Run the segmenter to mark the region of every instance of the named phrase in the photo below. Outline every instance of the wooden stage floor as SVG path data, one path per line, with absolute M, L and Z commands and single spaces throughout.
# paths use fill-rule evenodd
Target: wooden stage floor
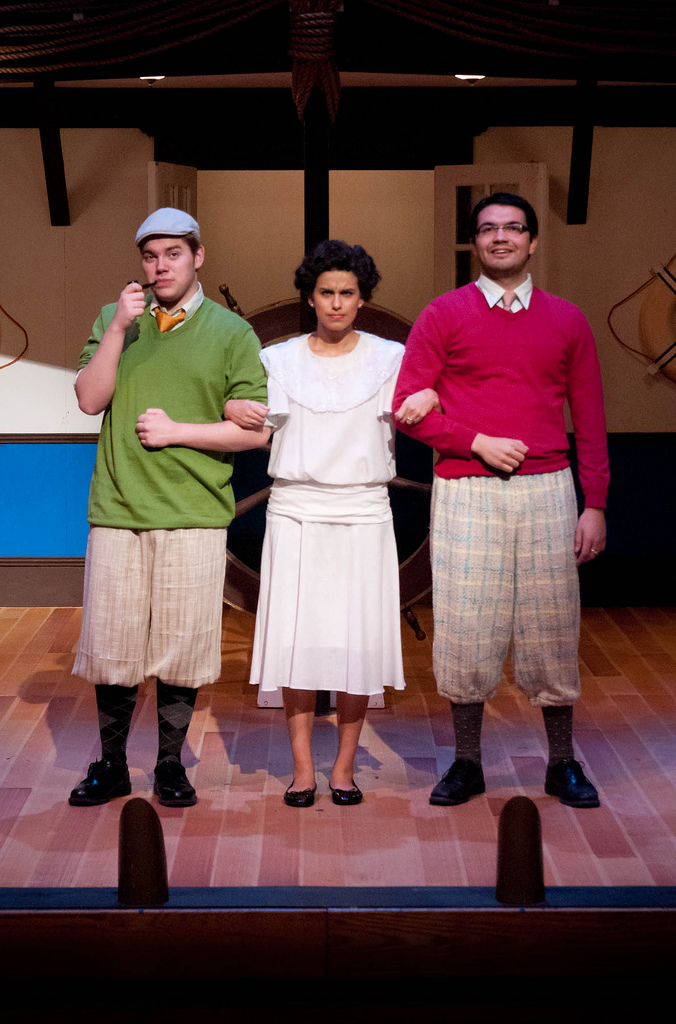
M 319 798 L 311 810 L 287 809 L 281 797 L 292 776 L 283 711 L 257 708 L 255 690 L 247 682 L 254 617 L 225 609 L 222 681 L 201 691 L 188 739 L 185 761 L 200 798 L 195 808 L 157 808 L 164 830 L 171 887 L 286 886 L 491 886 L 495 885 L 497 821 L 504 802 L 517 793 L 533 797 L 542 818 L 546 885 L 553 886 L 676 886 L 676 609 L 638 608 L 584 609 L 581 653 L 583 696 L 575 712 L 578 755 L 601 792 L 600 809 L 572 811 L 544 794 L 545 746 L 541 714 L 521 697 L 506 670 L 498 697 L 487 708 L 483 735 L 487 793 L 456 809 L 429 806 L 429 789 L 452 759 L 452 728 L 448 703 L 437 696 L 431 672 L 431 609 L 416 608 L 429 639 L 420 642 L 402 621 L 407 687 L 403 693 L 386 692 L 386 708 L 369 712 L 358 756 L 357 782 L 366 794 L 362 806 L 338 809 L 329 801 L 327 779 L 336 740 L 335 716 L 316 718 L 315 739 Z M 97 808 L 69 808 L 65 798 L 98 754 L 96 714 L 91 687 L 70 675 L 80 618 L 79 608 L 5 608 L 0 610 L 0 887 L 116 887 L 118 826 L 122 799 Z M 156 732 L 154 689 L 141 693 L 128 747 L 134 795 L 151 798 Z

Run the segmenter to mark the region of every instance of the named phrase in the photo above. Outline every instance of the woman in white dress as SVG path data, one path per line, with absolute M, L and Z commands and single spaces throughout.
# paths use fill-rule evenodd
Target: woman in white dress
M 274 428 L 269 474 L 275 479 L 268 504 L 250 682 L 267 692 L 282 687 L 293 761 L 293 779 L 283 799 L 289 806 L 308 807 L 314 803 L 316 784 L 311 744 L 317 690 L 337 691 L 338 749 L 329 784 L 334 804 L 358 804 L 364 795 L 354 782 L 354 759 L 370 695 L 382 693 L 385 684 L 401 690 L 405 686 L 401 653 L 398 562 L 387 484 L 395 476 L 392 397 L 404 346 L 354 329 L 355 317 L 381 277 L 364 248 L 332 240 L 320 243 L 298 267 L 294 284 L 316 312 L 317 326 L 313 332 L 267 348 L 260 355 L 268 373 L 268 408 L 252 402 L 228 403 L 226 415 L 247 427 L 265 421 Z

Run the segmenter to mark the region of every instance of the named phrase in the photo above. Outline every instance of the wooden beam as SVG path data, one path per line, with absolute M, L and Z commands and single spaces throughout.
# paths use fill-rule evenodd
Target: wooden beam
M 304 182 L 305 252 L 309 251 L 319 242 L 329 237 L 329 121 L 325 95 L 316 85 L 312 91 L 304 112 Z
M 560 985 L 580 984 L 582 978 L 601 978 L 609 993 L 614 985 L 641 981 L 645 992 L 669 976 L 676 950 L 674 908 L 560 908 L 516 909 L 359 907 L 358 890 L 352 890 L 356 898 L 354 907 L 196 907 L 188 909 L 93 909 L 0 911 L 0 950 L 5 978 L 48 982 L 69 978 L 112 980 L 115 986 L 127 978 L 169 980 L 179 987 L 194 979 L 280 979 L 282 993 L 318 977 L 345 983 L 345 963 L 350 962 L 350 979 L 457 979 L 471 978 L 534 985 L 541 979 Z
M 575 111 L 569 181 L 567 215 L 567 224 L 585 224 L 587 220 L 591 164 L 594 130 L 594 106 L 597 84 L 596 80 L 579 79 L 576 86 Z
M 51 223 L 52 226 L 67 226 L 71 224 L 59 124 L 57 116 L 54 81 L 50 79 L 39 79 L 34 82 L 38 108 L 39 127 Z
M 306 253 L 319 243 L 329 237 L 329 117 L 325 93 L 314 85 L 304 111 L 304 244 Z M 307 303 L 300 302 L 300 328 L 302 333 L 311 332 L 317 324 Z M 315 709 L 317 715 L 330 714 L 330 692 L 319 689 L 317 693 Z

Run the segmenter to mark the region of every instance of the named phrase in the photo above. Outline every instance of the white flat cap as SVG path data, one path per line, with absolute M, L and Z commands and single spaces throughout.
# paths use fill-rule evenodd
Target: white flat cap
M 154 211 L 142 224 L 137 232 L 135 242 L 139 247 L 145 239 L 152 236 L 171 237 L 181 237 L 193 232 L 199 239 L 200 235 L 199 225 L 196 220 L 184 211 L 175 208 L 165 207 Z

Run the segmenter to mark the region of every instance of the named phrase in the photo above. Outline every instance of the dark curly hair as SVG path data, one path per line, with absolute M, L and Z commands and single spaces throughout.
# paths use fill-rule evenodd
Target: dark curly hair
M 303 299 L 308 299 L 314 291 L 318 277 L 326 271 L 335 270 L 353 272 L 357 278 L 361 297 L 366 301 L 370 300 L 374 289 L 381 278 L 373 260 L 360 245 L 350 246 L 341 240 L 326 240 L 317 244 L 305 257 L 295 273 L 294 285 L 300 292 Z

